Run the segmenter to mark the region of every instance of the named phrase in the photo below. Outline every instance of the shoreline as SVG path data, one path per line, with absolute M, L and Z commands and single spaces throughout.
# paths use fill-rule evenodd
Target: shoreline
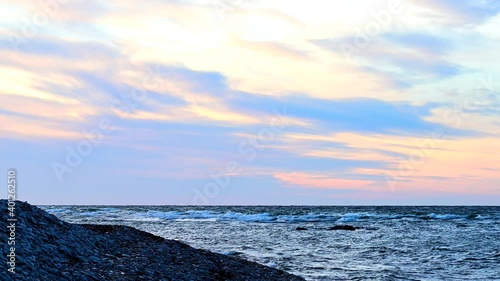
M 65 222 L 37 207 L 21 201 L 16 201 L 15 212 L 17 220 L 16 231 L 16 244 L 15 274 L 4 268 L 0 276 L 2 280 L 161 280 L 292 280 L 306 280 L 297 276 L 247 260 L 195 248 L 175 240 L 169 240 L 128 226 L 114 225 L 74 224 Z M 8 233 L 2 232 L 2 245 L 4 260 L 8 254 L 9 248 L 7 247 Z M 2 221 L 7 222 L 9 213 L 5 207 L 2 213 Z M 7 206 L 7 200 L 1 199 L 0 205 Z

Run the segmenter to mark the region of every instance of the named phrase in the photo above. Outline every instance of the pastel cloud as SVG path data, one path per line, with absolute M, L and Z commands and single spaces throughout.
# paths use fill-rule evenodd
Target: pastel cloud
M 451 23 L 468 24 L 478 24 L 490 17 L 494 16 L 500 12 L 500 5 L 495 1 L 473 1 L 469 0 L 458 3 L 456 1 L 448 0 L 444 0 L 432 1 L 426 0 L 424 1 L 414 1 L 416 5 L 419 5 L 430 8 L 432 12 L 439 14 L 443 18 L 440 20 L 446 20 Z
M 293 186 L 300 186 L 306 188 L 312 188 L 335 189 L 356 189 L 364 187 L 370 183 L 369 181 L 358 180 L 342 179 L 331 177 L 324 175 L 311 174 L 301 173 L 278 173 L 274 175 L 274 177 L 284 182 Z
M 498 88 L 498 63 L 500 7 L 495 1 L 402 1 L 400 12 L 391 14 L 390 23 L 371 35 L 368 44 L 347 58 L 341 49 L 346 43 L 353 44 L 369 23 L 378 23 L 374 15 L 388 9 L 388 1 L 311 2 L 251 1 L 231 4 L 196 1 L 153 1 L 146 3 L 134 1 L 71 1 L 52 11 L 44 10 L 39 2 L 24 1 L 0 2 L 0 130 L 1 154 L 12 158 L 19 157 L 15 164 L 33 174 L 32 185 L 45 185 L 51 195 L 57 194 L 55 187 L 72 184 L 76 195 L 66 192 L 58 203 L 76 202 L 88 192 L 107 190 L 107 199 L 114 199 L 118 185 L 129 191 L 143 180 L 166 199 L 170 195 L 181 203 L 191 203 L 192 189 L 210 181 L 214 170 L 232 176 L 232 185 L 238 187 L 222 194 L 219 203 L 257 202 L 260 198 L 251 191 L 266 192 L 286 202 L 331 203 L 338 199 L 375 203 L 396 198 L 420 198 L 424 202 L 427 195 L 464 202 L 473 197 L 485 201 L 498 198 L 500 135 Z M 103 142 L 67 180 L 61 184 L 56 181 L 49 164 L 64 159 L 66 148 L 86 138 L 88 130 L 95 130 L 102 119 L 112 120 L 113 129 L 106 132 Z M 33 14 L 50 13 L 48 21 L 27 36 L 26 21 L 32 25 Z M 224 172 L 227 161 L 237 161 L 244 169 L 238 174 Z M 27 192 L 43 203 L 49 201 L 31 186 Z M 283 124 L 278 131 L 272 125 L 277 117 Z M 108 176 L 99 183 L 92 179 L 96 174 Z M 414 164 L 420 153 L 425 153 L 423 163 Z M 134 201 L 132 194 L 124 196 L 123 203 Z M 485 94 L 477 100 L 478 86 Z

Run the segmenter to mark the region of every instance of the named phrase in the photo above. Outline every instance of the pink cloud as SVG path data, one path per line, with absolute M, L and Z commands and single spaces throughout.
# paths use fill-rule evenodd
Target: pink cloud
M 274 177 L 288 184 L 308 188 L 334 189 L 357 188 L 365 187 L 372 182 L 369 181 L 334 178 L 324 175 L 303 173 L 297 172 L 291 173 L 280 173 L 274 174 Z

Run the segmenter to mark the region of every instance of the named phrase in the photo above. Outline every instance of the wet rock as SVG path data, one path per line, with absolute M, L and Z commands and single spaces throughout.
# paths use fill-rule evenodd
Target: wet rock
M 355 231 L 356 229 L 356 227 L 349 225 L 335 225 L 337 226 L 330 227 L 326 230 L 342 230 Z

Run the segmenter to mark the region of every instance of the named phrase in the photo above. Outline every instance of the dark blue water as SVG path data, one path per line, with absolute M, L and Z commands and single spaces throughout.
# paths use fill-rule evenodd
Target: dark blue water
M 376 207 L 366 206 L 354 207 L 326 206 L 310 207 L 267 207 L 145 206 L 44 206 L 43 208 L 64 220 L 75 223 L 121 224 L 135 227 L 166 238 L 181 240 L 193 246 L 244 258 L 282 269 L 310 280 L 500 280 L 500 207 Z M 325 229 L 338 224 L 349 224 L 360 228 L 355 231 L 329 231 Z M 306 231 L 296 231 L 297 226 L 306 227 Z

